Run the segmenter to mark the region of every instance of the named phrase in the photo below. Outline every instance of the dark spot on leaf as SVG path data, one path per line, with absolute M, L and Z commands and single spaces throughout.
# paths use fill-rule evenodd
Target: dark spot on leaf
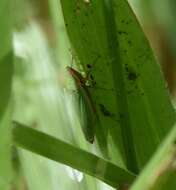
M 128 64 L 125 64 L 125 69 L 128 73 L 129 71 Z
M 75 14 L 79 14 L 81 10 L 81 8 L 79 2 L 78 3 L 77 1 L 76 6 L 74 10 Z
M 128 74 L 128 79 L 134 81 L 136 80 L 138 76 L 135 72 L 129 71 Z
M 93 67 L 89 64 L 87 64 L 87 68 L 89 68 L 89 69 Z
M 138 58 L 141 58 L 145 55 L 139 55 Z
M 104 116 L 108 117 L 112 117 L 114 115 L 110 112 L 109 112 L 103 104 L 99 104 L 100 110 L 102 112 Z
M 132 43 L 129 39 L 128 41 L 128 44 L 131 45 L 132 45 Z
M 133 93 L 133 91 L 132 90 L 128 90 L 127 93 L 129 95 Z
M 125 31 L 120 31 L 119 29 L 118 33 L 119 35 L 123 34 L 127 35 L 129 34 Z

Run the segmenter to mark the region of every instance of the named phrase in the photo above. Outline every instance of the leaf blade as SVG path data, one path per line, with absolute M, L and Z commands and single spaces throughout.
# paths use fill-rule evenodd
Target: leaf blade
M 128 182 L 132 182 L 136 176 L 131 173 L 125 170 L 96 156 L 66 143 L 58 139 L 52 137 L 43 133 L 30 128 L 20 124 L 16 123 L 13 129 L 13 137 L 14 143 L 21 147 L 33 152 L 41 155 L 56 161 L 70 166 L 76 169 L 86 173 L 97 178 L 114 187 L 116 187 L 121 183 Z
M 98 87 L 102 87 L 107 90 L 102 90 L 95 89 L 92 95 L 101 119 L 102 126 L 104 131 L 110 134 L 114 144 L 119 153 L 118 160 L 115 154 L 116 150 L 112 149 L 111 159 L 116 163 L 123 162 L 122 164 L 127 165 L 127 168 L 135 172 L 140 171 L 156 149 L 159 144 L 171 128 L 175 121 L 175 113 L 168 94 L 161 71 L 157 64 L 148 42 L 142 30 L 126 0 L 119 0 L 101 1 L 97 0 L 96 2 L 92 1 L 85 5 L 84 1 L 73 1 L 71 2 L 61 1 L 66 25 L 70 40 L 80 62 L 86 70 L 89 63 L 92 67 L 91 73 Z M 98 105 L 102 105 L 110 113 L 108 117 L 104 114 Z M 95 65 L 91 64 L 98 54 L 100 58 Z
M 136 190 L 140 189 L 149 190 L 159 190 L 163 189 L 163 190 L 167 188 L 169 190 L 173 189 L 174 186 L 175 188 L 175 173 L 174 164 L 176 156 L 176 146 L 175 142 L 176 136 L 176 125 L 174 125 L 172 129 L 164 140 L 159 147 L 149 162 L 131 188 L 131 190 Z
M 0 34 L 1 39 L 0 50 L 0 133 L 1 135 L 0 142 L 0 189 L 4 190 L 9 189 L 11 184 L 10 184 L 12 176 L 11 159 L 11 90 L 12 84 L 13 64 L 12 41 L 12 15 L 8 13 L 12 13 L 11 7 L 13 2 L 9 1 L 1 0 L 3 1 L 0 1 Z

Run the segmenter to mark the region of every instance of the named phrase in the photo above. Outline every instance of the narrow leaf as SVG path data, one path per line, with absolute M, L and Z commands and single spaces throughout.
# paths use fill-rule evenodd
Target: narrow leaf
M 165 140 L 161 144 L 152 158 L 138 178 L 135 182 L 131 189 L 132 190 L 165 190 L 165 189 L 169 190 L 173 190 L 176 184 L 175 178 L 176 176 L 175 172 L 176 170 L 175 166 L 176 156 L 176 126 L 175 124 L 173 128 L 167 136 Z
M 5 190 L 9 189 L 12 175 L 11 168 L 11 112 L 10 99 L 11 94 L 12 76 L 13 66 L 12 43 L 12 17 L 11 13 L 12 13 L 11 7 L 12 5 L 12 1 L 1 0 L 0 3 L 0 42 L 0 94 L 0 145 L 0 189 Z
M 53 160 L 63 164 L 65 164 L 85 173 L 95 177 L 114 187 L 118 187 L 119 184 L 130 183 L 134 180 L 135 176 L 131 173 L 111 163 L 92 154 L 82 150 L 60 140 L 43 133 L 30 128 L 16 122 L 13 131 L 13 137 L 14 143 L 23 148 Z

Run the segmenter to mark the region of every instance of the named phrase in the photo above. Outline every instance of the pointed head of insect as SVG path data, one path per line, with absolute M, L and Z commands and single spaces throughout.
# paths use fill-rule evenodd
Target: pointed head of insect
M 71 67 L 67 66 L 67 68 L 66 66 L 67 70 L 69 73 L 74 79 L 76 83 L 76 84 L 81 86 L 85 85 L 86 82 L 85 79 L 81 74 L 82 73 L 80 73 Z

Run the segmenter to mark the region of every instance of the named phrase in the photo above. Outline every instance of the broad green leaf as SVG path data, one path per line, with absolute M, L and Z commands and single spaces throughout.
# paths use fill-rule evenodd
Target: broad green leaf
M 100 124 L 101 128 L 99 128 L 96 131 L 98 137 L 102 137 L 104 139 L 98 138 L 100 142 L 100 147 L 106 149 L 107 147 L 107 137 L 103 136 L 108 136 L 109 131 L 111 132 L 113 141 L 117 150 L 109 150 L 111 160 L 125 167 L 123 163 L 122 155 L 121 151 L 123 151 L 122 144 L 122 138 L 120 134 L 119 112 L 116 98 L 117 94 L 114 87 L 110 66 L 111 60 L 109 57 L 108 48 L 107 49 L 108 44 L 106 38 L 106 26 L 104 17 L 105 15 L 103 9 L 102 1 L 94 1 L 90 3 L 86 3 L 85 1 L 61 1 L 61 3 L 65 20 L 65 23 L 73 49 L 73 57 L 75 53 L 76 55 L 83 66 L 86 73 L 90 72 L 93 82 L 96 82 L 95 88 L 93 89 L 91 94 L 98 113 L 100 118 Z M 104 144 L 102 142 L 103 140 Z
M 11 91 L 12 75 L 13 66 L 12 43 L 12 32 L 11 11 L 12 1 L 1 0 L 0 3 L 0 58 L 0 136 L 0 189 L 5 190 L 10 188 L 11 176 L 11 154 L 10 156 L 11 150 L 11 134 L 11 126 L 11 119 L 10 98 Z
M 126 92 L 128 107 L 129 117 L 130 123 L 129 127 L 131 128 L 135 149 L 138 166 L 139 168 L 143 167 L 162 140 L 174 124 L 175 120 L 175 112 L 171 104 L 166 85 L 158 64 L 157 64 L 152 51 L 146 38 L 127 2 L 124 0 L 119 1 L 117 0 L 113 3 L 117 31 L 118 35 L 119 47 L 121 59 L 124 69 Z
M 151 49 L 146 38 L 126 0 L 105 0 L 89 1 L 79 0 L 67 1 L 61 0 L 62 7 L 68 34 L 76 57 L 83 67 L 85 72 L 91 72 L 90 78 L 95 85 L 92 91 L 92 96 L 101 121 L 101 128 L 99 132 L 103 131 L 107 135 L 109 133 L 113 142 L 109 147 L 111 160 L 123 165 L 124 160 L 128 169 L 135 172 L 139 171 L 149 159 L 156 148 L 172 126 L 175 120 L 175 113 L 171 104 L 167 90 L 159 67 L 155 60 Z
M 48 135 L 30 128 L 16 122 L 13 129 L 13 139 L 15 144 L 25 149 L 46 157 L 60 163 L 65 164 L 74 168 L 97 178 L 114 187 L 118 187 L 119 184 L 130 183 L 134 180 L 135 176 L 130 172 L 119 167 L 92 154 L 82 150 L 60 140 Z
M 175 166 L 176 160 L 176 126 L 175 124 L 172 130 L 171 130 L 165 139 L 161 144 L 155 153 L 150 161 L 144 169 L 140 175 L 131 188 L 131 190 L 163 190 L 168 189 L 166 190 L 171 190 L 175 189 L 176 185 L 176 179 L 175 181 L 176 174 L 176 170 Z

